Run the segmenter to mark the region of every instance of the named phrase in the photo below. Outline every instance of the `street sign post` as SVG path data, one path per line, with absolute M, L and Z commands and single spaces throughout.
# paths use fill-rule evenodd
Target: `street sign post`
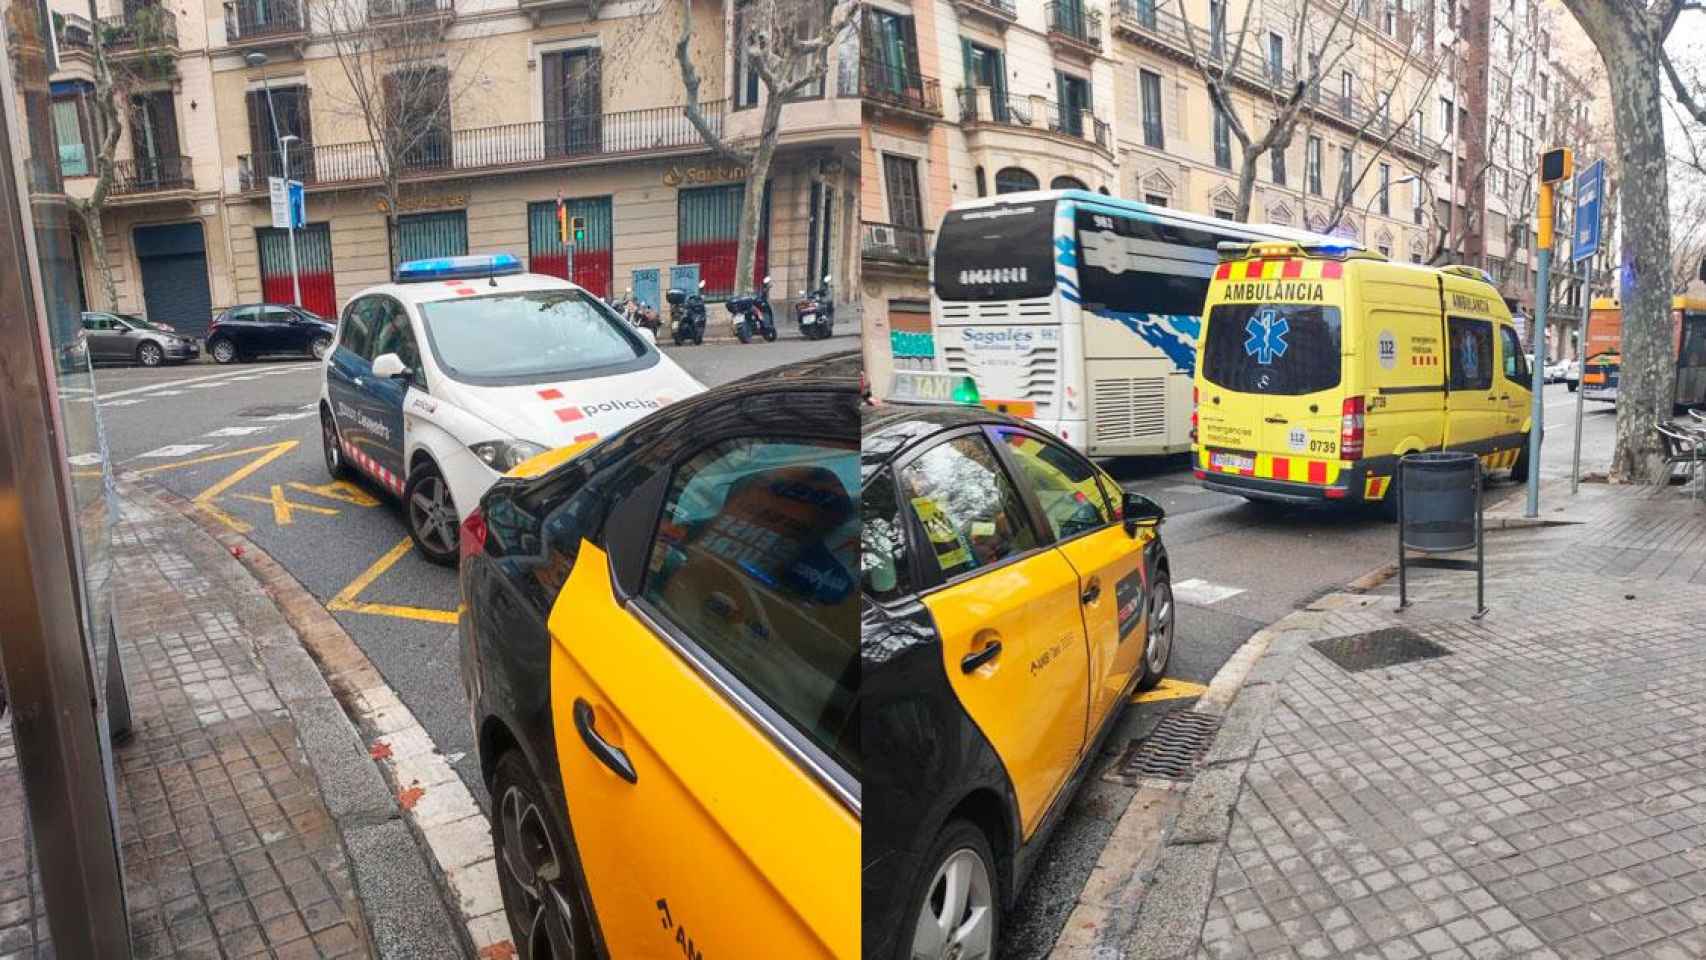
M 272 227 L 279 229 L 286 229 L 290 227 L 290 208 L 288 187 L 286 180 L 282 177 L 273 176 L 268 179 Z
M 1585 363 L 1592 303 L 1592 262 L 1600 247 L 1603 220 L 1604 160 L 1597 160 L 1576 176 L 1573 186 L 1574 212 L 1572 227 L 1572 261 L 1580 266 L 1585 260 L 1581 316 L 1578 321 L 1577 364 Z M 1584 399 L 1579 380 L 1575 398 L 1575 416 L 1571 482 L 1571 494 L 1576 495 L 1579 489 L 1581 448 L 1584 411 Z

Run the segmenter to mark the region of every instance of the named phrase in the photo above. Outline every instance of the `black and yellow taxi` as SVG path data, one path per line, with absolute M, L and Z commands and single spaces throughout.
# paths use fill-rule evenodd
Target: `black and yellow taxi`
M 864 789 L 870 805 L 863 822 L 863 951 L 872 960 L 954 960 L 996 956 L 1003 913 L 1021 890 L 1036 857 L 1131 695 L 1160 681 L 1173 647 L 1174 619 L 1168 557 L 1159 535 L 1162 508 L 1140 494 L 1126 492 L 1096 464 L 1025 421 L 977 406 L 973 383 L 946 375 L 899 373 L 891 399 L 864 407 L 861 428 L 861 701 Z M 904 402 L 923 399 L 970 401 L 956 404 Z
M 859 356 L 849 353 L 769 371 L 674 403 L 593 444 L 544 453 L 496 483 L 462 526 L 462 668 L 490 809 L 500 885 L 519 956 L 526 958 L 852 958 L 859 953 L 860 756 L 857 555 Z

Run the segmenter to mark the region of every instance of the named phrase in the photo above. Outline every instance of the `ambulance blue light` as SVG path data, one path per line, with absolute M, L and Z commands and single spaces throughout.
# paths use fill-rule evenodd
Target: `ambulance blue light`
M 521 262 L 512 254 L 501 253 L 489 255 L 473 255 L 413 260 L 402 263 L 397 270 L 397 283 L 412 283 L 439 280 L 472 279 L 523 273 Z

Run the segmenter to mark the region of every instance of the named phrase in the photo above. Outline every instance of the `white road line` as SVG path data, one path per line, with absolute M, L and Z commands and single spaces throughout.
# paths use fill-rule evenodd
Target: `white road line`
M 277 414 L 263 417 L 253 418 L 256 422 L 271 423 L 278 423 L 298 420 L 315 415 L 313 411 L 284 414 Z
M 100 399 L 109 400 L 127 396 L 152 392 L 162 387 L 176 387 L 199 382 L 227 379 L 245 375 L 253 375 L 258 371 L 234 370 L 204 376 L 177 380 L 166 380 L 150 385 L 134 387 L 110 392 L 100 391 Z M 260 371 L 263 372 L 293 372 L 294 368 L 277 368 L 277 371 Z
M 147 398 L 174 396 L 180 395 L 185 391 L 179 390 L 159 390 L 159 391 L 149 394 Z
M 205 389 L 222 387 L 229 383 L 234 382 L 235 378 L 232 380 L 224 380 L 212 382 L 208 382 L 196 383 L 188 385 L 187 389 Z
M 231 426 L 222 428 L 209 432 L 204 436 L 216 438 L 244 436 L 259 432 L 266 428 L 260 427 Z
M 99 403 L 99 407 L 120 407 L 134 405 L 144 402 L 144 398 L 137 398 L 136 397 L 103 402 Z
M 1199 606 L 1204 606 L 1216 603 L 1245 592 L 1243 588 L 1216 585 L 1200 579 L 1193 578 L 1175 583 L 1172 588 L 1177 601 Z
M 174 444 L 165 446 L 140 454 L 136 458 L 172 458 L 184 456 L 208 449 L 213 445 L 205 444 Z
M 68 458 L 68 462 L 73 466 L 82 467 L 89 467 L 97 465 L 102 462 L 102 458 L 100 454 L 91 452 L 77 455 Z

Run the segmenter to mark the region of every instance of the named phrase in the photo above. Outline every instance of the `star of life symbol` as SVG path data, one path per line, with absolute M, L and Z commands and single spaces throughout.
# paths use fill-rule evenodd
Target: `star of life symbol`
M 1248 336 L 1244 346 L 1247 355 L 1255 356 L 1261 365 L 1270 365 L 1276 357 L 1283 357 L 1288 347 L 1285 338 L 1289 331 L 1289 322 L 1271 308 L 1266 308 L 1248 320 L 1245 330 Z

